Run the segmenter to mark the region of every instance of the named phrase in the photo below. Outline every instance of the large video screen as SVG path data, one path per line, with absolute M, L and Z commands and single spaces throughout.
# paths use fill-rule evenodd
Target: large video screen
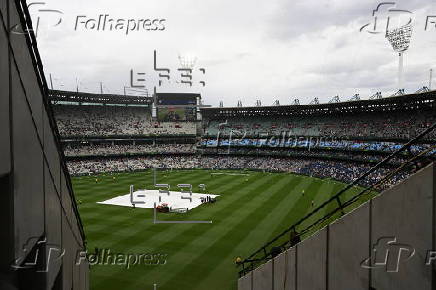
M 168 105 L 180 105 L 195 106 L 196 104 L 197 98 L 200 98 L 200 94 L 186 93 L 157 93 L 156 95 L 157 105 L 161 106 Z
M 157 117 L 159 121 L 196 121 L 195 107 L 189 107 L 183 108 L 177 107 L 162 107 L 157 109 Z
M 159 121 L 196 121 L 196 112 L 197 98 L 201 98 L 199 94 L 182 93 L 158 93 L 156 95 L 157 117 Z

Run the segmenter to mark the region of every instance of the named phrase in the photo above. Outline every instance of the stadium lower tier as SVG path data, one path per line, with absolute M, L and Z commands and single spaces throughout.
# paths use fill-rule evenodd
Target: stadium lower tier
M 296 136 L 288 137 L 280 136 L 275 136 L 268 138 L 261 137 L 255 138 L 248 138 L 238 139 L 237 137 L 233 137 L 233 139 L 213 138 L 203 138 L 200 143 L 201 146 L 205 148 L 227 147 L 266 148 L 273 149 L 288 148 L 317 149 L 333 149 L 355 151 L 370 151 L 392 153 L 401 148 L 404 144 L 404 142 L 389 142 L 377 140 L 370 141 L 338 139 L 332 138 L 313 138 L 309 136 Z M 434 141 L 427 144 L 423 143 L 410 145 L 410 153 L 416 153 L 431 147 Z
M 212 147 L 204 146 L 198 147 L 194 144 L 140 144 L 127 140 L 108 142 L 105 143 L 89 142 L 64 143 L 64 154 L 69 158 L 97 158 L 101 156 L 108 157 L 136 157 L 159 154 L 180 155 L 192 155 L 198 153 L 208 155 L 219 155 L 228 154 L 240 156 L 266 157 L 270 156 L 275 157 L 309 158 L 316 159 L 346 161 L 350 161 L 368 163 L 377 163 L 383 160 L 392 152 L 383 150 L 373 150 L 367 147 L 361 148 L 319 147 L 295 147 L 271 147 L 267 146 L 263 147 L 251 146 L 228 146 Z M 407 150 L 390 160 L 388 164 L 397 166 L 403 163 L 403 162 L 425 150 L 427 150 L 426 156 L 433 156 L 436 151 L 431 151 L 432 145 L 429 144 L 413 145 L 411 150 Z M 402 145 L 396 144 L 395 149 L 399 149 Z
M 244 169 L 268 171 L 285 172 L 301 174 L 321 178 L 330 178 L 344 182 L 349 183 L 361 176 L 372 167 L 371 166 L 359 163 L 312 159 L 304 159 L 272 157 L 224 156 L 200 156 L 196 155 L 188 156 L 158 156 L 153 156 L 130 158 L 101 158 L 82 160 L 72 160 L 67 163 L 71 175 L 89 175 L 102 173 L 138 171 L 150 168 L 169 169 L 198 169 L 196 168 L 220 170 L 221 169 Z M 360 182 L 360 185 L 367 187 L 374 185 L 393 170 L 391 168 L 379 168 Z M 409 174 L 422 166 L 418 162 L 414 167 L 408 168 L 408 171 L 403 171 L 395 175 L 376 188 L 380 189 L 387 188 L 406 178 Z

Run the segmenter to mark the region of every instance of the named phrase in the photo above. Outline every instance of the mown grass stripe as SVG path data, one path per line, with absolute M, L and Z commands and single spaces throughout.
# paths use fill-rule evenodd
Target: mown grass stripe
M 208 237 L 206 234 L 215 229 L 217 235 L 222 234 L 222 230 L 225 230 L 225 223 L 223 228 L 218 229 L 217 226 L 223 221 L 219 218 L 220 216 L 224 220 L 236 221 L 238 220 L 228 214 L 231 213 L 238 208 L 241 203 L 245 201 L 250 201 L 249 194 L 254 192 L 260 185 L 266 188 L 269 187 L 270 181 L 280 177 L 266 176 L 263 178 L 258 178 L 255 182 L 244 185 L 252 190 L 245 192 L 243 196 L 232 196 L 227 200 L 220 201 L 218 204 L 220 208 L 219 213 L 214 214 L 214 227 L 203 227 L 204 229 L 203 234 L 199 236 L 198 228 L 202 226 L 196 225 L 190 225 L 185 229 L 179 227 L 175 230 L 181 232 L 176 236 L 167 236 L 167 242 L 159 246 L 154 252 L 169 252 L 174 246 L 181 245 L 185 246 L 182 248 L 177 247 L 178 251 L 174 254 L 183 255 L 184 251 L 181 250 L 184 249 L 195 239 Z M 178 266 L 175 258 L 173 257 L 173 262 L 171 267 L 171 256 L 166 268 L 166 272 L 170 271 L 177 270 Z M 151 270 L 153 272 L 153 276 L 160 276 L 158 272 Z M 171 233 L 167 230 L 166 234 Z M 177 268 L 172 269 L 173 265 Z M 164 281 L 159 280 L 161 284 Z M 169 275 L 165 275 L 167 279 Z M 160 279 L 164 279 L 163 275 Z M 210 236 L 209 239 L 213 239 Z
M 282 178 L 269 188 L 252 200 L 250 205 L 250 210 L 245 217 L 241 217 L 238 223 L 225 233 L 224 233 L 208 247 L 202 250 L 201 254 L 187 265 L 185 269 L 182 270 L 170 280 L 162 286 L 173 285 L 184 276 L 183 283 L 191 284 L 200 282 L 216 269 L 203 266 L 208 263 L 213 263 L 219 258 L 229 256 L 233 249 L 245 241 L 245 237 L 257 229 L 258 224 L 262 222 L 288 195 L 288 188 L 296 181 Z M 196 274 L 195 277 L 191 276 L 187 276 L 190 269 L 195 269 Z M 231 240 L 231 246 L 223 247 L 223 245 L 228 245 Z M 230 266 L 232 261 L 228 259 L 228 265 Z M 265 197 L 264 201 L 261 197 Z M 244 244 L 248 247 L 250 245 Z

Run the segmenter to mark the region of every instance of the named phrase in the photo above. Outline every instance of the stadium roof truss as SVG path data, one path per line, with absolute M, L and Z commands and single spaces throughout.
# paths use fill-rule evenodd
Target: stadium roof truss
M 228 117 L 269 116 L 273 116 L 282 115 L 286 116 L 295 115 L 318 115 L 352 113 L 374 112 L 395 111 L 400 111 L 422 109 L 436 109 L 435 103 L 436 99 L 436 91 L 426 92 L 395 96 L 396 97 L 366 100 L 358 100 L 356 99 L 344 102 L 335 103 L 300 105 L 291 105 L 256 107 L 238 107 L 200 108 L 203 118 L 216 119 L 220 119 Z
M 152 104 L 153 102 L 153 97 L 131 96 L 108 94 L 98 94 L 79 92 L 67 91 L 53 90 L 49 90 L 49 100 L 55 103 L 58 102 L 68 102 L 87 103 L 120 104 L 130 105 L 131 104 L 141 105 Z

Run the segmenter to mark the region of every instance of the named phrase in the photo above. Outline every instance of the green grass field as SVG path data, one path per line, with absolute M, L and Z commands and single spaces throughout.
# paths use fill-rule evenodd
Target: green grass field
M 198 184 L 206 184 L 208 193 L 220 194 L 218 202 L 201 206 L 185 214 L 158 214 L 159 220 L 212 220 L 213 224 L 153 224 L 153 209 L 146 209 L 97 204 L 96 202 L 129 193 L 129 184 L 134 184 L 136 188 L 153 189 L 152 171 L 80 177 L 73 178 L 73 184 L 88 243 L 88 251 L 93 253 L 95 247 L 109 249 L 114 253 L 158 253 L 167 254 L 167 264 L 158 266 L 142 265 L 133 266 L 128 269 L 121 265 L 92 265 L 90 279 L 91 289 L 136 289 L 152 290 L 155 282 L 158 290 L 237 289 L 237 270 L 234 261 L 237 256 L 245 257 L 312 210 L 312 199 L 318 206 L 346 185 L 338 182 L 284 173 L 269 173 L 242 171 L 249 175 L 211 175 L 212 172 L 226 173 L 231 171 L 182 170 L 159 172 L 157 183 L 170 183 L 173 190 L 178 183 L 191 183 L 194 187 L 193 192 L 198 192 Z M 318 217 L 326 213 L 320 212 Z M 357 189 L 348 194 L 356 193 Z

